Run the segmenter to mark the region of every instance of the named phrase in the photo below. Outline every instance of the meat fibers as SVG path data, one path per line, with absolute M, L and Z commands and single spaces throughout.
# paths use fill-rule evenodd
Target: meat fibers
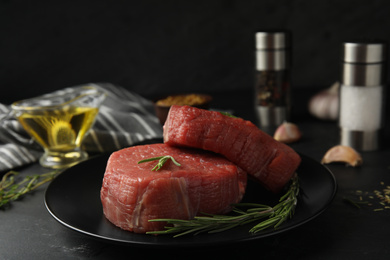
M 225 214 L 231 210 L 231 204 L 240 202 L 245 192 L 247 177 L 246 173 L 240 168 L 222 156 L 211 152 L 188 148 L 178 148 L 163 144 L 153 144 L 130 147 L 114 152 L 110 157 L 107 164 L 100 195 L 104 214 L 108 220 L 120 228 L 138 233 L 143 233 L 150 231 L 163 230 L 165 222 L 149 222 L 149 220 L 160 218 L 191 219 L 195 216 L 202 213 L 217 214 Z M 139 160 L 166 155 L 172 156 L 181 166 L 175 165 L 170 159 L 157 171 L 151 171 L 158 161 L 147 162 L 138 164 Z
M 272 192 L 277 193 L 281 191 L 291 178 L 301 161 L 300 157 L 292 148 L 287 145 L 277 141 L 249 121 L 224 115 L 219 112 L 200 109 L 188 106 L 181 106 L 173 105 L 170 110 L 166 121 L 164 125 L 164 143 L 172 146 L 181 147 L 193 147 L 211 151 L 223 155 L 256 179 L 264 186 Z

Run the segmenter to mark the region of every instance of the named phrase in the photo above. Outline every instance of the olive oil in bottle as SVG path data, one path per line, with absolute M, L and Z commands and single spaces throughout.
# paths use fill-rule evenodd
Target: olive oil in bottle
M 83 107 L 67 106 L 59 109 L 51 110 L 38 110 L 21 113 L 18 117 L 18 119 L 24 128 L 45 150 L 47 149 L 53 152 L 65 152 L 73 150 L 81 145 L 84 136 L 91 127 L 98 112 L 98 108 L 92 107 Z
M 83 151 L 81 145 L 84 137 L 92 126 L 99 111 L 100 106 L 105 99 L 106 93 L 93 86 L 84 85 L 57 91 L 53 93 L 14 102 L 11 106 L 14 115 L 29 135 L 43 148 L 44 152 L 39 161 L 42 166 L 50 168 L 66 168 L 74 165 L 88 158 L 87 152 Z

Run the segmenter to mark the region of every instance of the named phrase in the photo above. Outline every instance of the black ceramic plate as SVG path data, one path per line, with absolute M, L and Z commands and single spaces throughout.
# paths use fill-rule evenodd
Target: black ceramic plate
M 100 200 L 100 190 L 107 160 L 109 155 L 92 158 L 65 171 L 61 174 L 48 186 L 45 196 L 45 203 L 48 210 L 53 217 L 62 224 L 73 230 L 98 238 L 113 242 L 124 243 L 133 245 L 163 247 L 176 246 L 188 247 L 225 245 L 231 243 L 243 242 L 262 238 L 280 233 L 297 227 L 316 217 L 325 210 L 332 200 L 336 191 L 336 183 L 333 174 L 325 167 L 312 159 L 302 155 L 302 162 L 297 171 L 300 181 L 301 192 L 295 214 L 292 219 L 286 222 L 277 229 L 271 229 L 254 234 L 249 233 L 249 229 L 255 224 L 249 224 L 216 234 L 201 234 L 194 236 L 190 235 L 174 238 L 170 235 L 156 236 L 134 233 L 122 230 L 112 224 L 104 217 Z M 268 194 L 259 184 L 249 181 L 247 190 L 242 202 L 252 202 L 273 205 L 277 203 L 279 197 Z

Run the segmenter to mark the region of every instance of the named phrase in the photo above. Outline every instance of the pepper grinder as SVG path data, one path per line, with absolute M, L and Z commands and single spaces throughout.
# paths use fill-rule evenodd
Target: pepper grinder
M 371 151 L 379 149 L 380 145 L 384 118 L 384 111 L 385 95 L 384 91 L 386 52 L 387 47 L 384 43 L 376 42 L 345 42 L 342 46 L 342 76 L 340 92 L 340 111 L 339 122 L 341 139 L 340 141 L 341 145 L 345 145 L 361 151 Z
M 260 128 L 271 134 L 278 126 L 289 119 L 290 109 L 290 41 L 291 36 L 289 32 L 283 31 L 263 31 L 255 33 L 256 43 L 256 60 L 255 83 L 255 98 L 256 110 Z

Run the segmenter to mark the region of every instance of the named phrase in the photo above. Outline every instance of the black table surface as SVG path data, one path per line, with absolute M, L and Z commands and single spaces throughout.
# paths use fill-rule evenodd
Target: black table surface
M 0 210 L 0 259 L 148 259 L 164 257 L 174 257 L 180 259 L 211 259 L 217 256 L 221 259 L 248 259 L 253 257 L 264 259 L 268 258 L 275 259 L 386 259 L 390 254 L 390 209 L 385 208 L 375 194 L 375 190 L 383 191 L 390 183 L 390 147 L 385 143 L 384 147 L 377 151 L 361 153 L 364 161 L 361 167 L 348 167 L 343 164 L 331 164 L 326 166 L 333 172 L 337 182 L 337 193 L 329 207 L 320 215 L 304 225 L 277 235 L 235 245 L 199 248 L 181 248 L 173 249 L 155 248 L 151 249 L 129 245 L 117 244 L 90 237 L 67 228 L 55 220 L 47 211 L 44 204 L 44 197 L 46 185 L 18 201 L 12 203 L 10 207 Z M 294 112 L 292 120 L 298 125 L 303 133 L 303 138 L 291 146 L 297 151 L 319 162 L 330 147 L 338 144 L 339 132 L 336 122 L 325 122 L 307 116 L 304 106 Z M 237 115 L 250 120 L 256 120 L 250 101 L 250 93 L 234 94 L 234 99 L 241 102 L 231 102 L 232 93 L 218 95 L 215 99 L 214 107 L 233 110 Z M 32 164 L 20 169 L 22 175 L 39 173 L 45 170 L 37 164 Z M 359 209 L 348 200 L 368 202 L 370 204 L 361 204 Z M 300 104 L 306 103 L 304 98 Z

